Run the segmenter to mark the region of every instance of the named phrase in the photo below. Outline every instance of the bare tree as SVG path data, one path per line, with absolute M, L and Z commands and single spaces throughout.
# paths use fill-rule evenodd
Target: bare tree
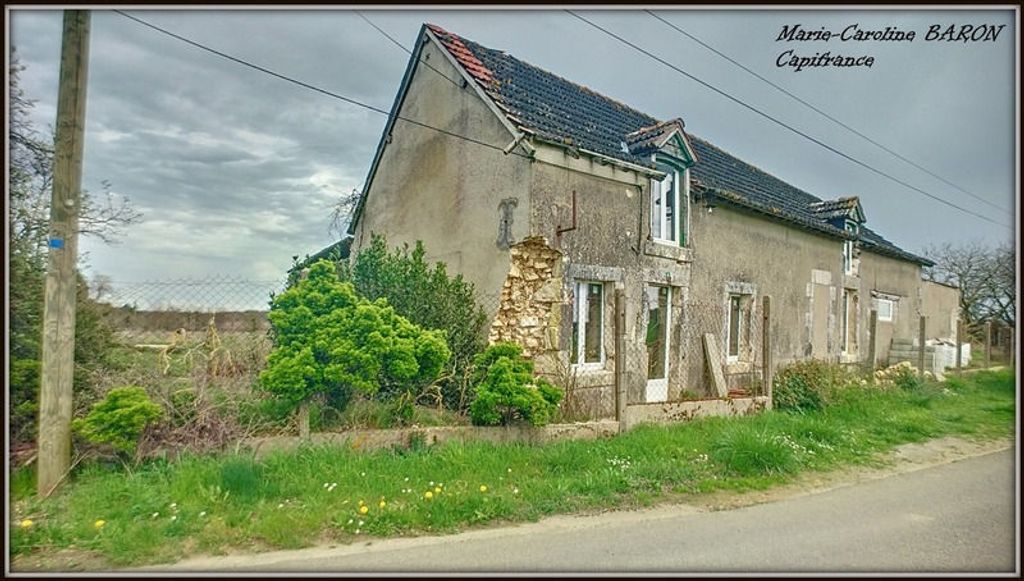
M 29 115 L 35 103 L 27 97 L 19 86 L 19 75 L 25 68 L 19 64 L 16 54 L 12 51 L 9 85 L 9 155 L 10 159 L 9 222 L 12 251 L 27 252 L 43 252 L 49 229 L 49 207 L 53 182 L 53 135 L 42 137 L 33 124 Z M 125 227 L 139 222 L 143 216 L 131 204 L 128 197 L 113 193 L 111 183 L 104 180 L 102 196 L 83 191 L 79 223 L 79 234 L 96 237 L 106 243 L 115 243 Z
M 1000 322 L 1011 326 L 1015 324 L 1016 290 L 1016 256 L 1015 248 L 1009 244 L 992 247 L 974 241 L 958 245 L 946 244 L 929 247 L 926 252 L 937 264 L 933 267 L 926 269 L 924 274 L 926 279 L 958 286 L 961 292 L 960 301 L 961 316 L 970 327 L 986 321 Z
M 357 189 L 353 189 L 350 193 L 341 196 L 332 208 L 330 218 L 328 229 L 329 233 L 334 234 L 341 238 L 345 237 L 348 226 L 361 196 L 361 192 Z

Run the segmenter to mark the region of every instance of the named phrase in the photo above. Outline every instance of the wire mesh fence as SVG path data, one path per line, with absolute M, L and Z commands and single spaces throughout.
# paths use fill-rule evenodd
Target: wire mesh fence
M 93 298 L 104 307 L 104 318 L 122 342 L 136 344 L 144 343 L 157 344 L 182 343 L 192 336 L 202 336 L 213 324 L 220 333 L 265 333 L 270 326 L 266 316 L 272 295 L 285 289 L 285 280 L 256 280 L 220 275 L 206 278 L 132 282 L 102 280 L 93 284 Z
M 652 291 L 644 302 L 635 332 L 624 341 L 625 356 L 622 361 L 626 368 L 624 375 L 631 384 L 627 399 L 628 404 L 681 401 L 725 397 L 743 397 L 766 394 L 763 385 L 763 321 L 760 305 L 749 295 L 732 295 L 722 301 L 693 301 L 674 304 L 669 310 L 665 291 Z

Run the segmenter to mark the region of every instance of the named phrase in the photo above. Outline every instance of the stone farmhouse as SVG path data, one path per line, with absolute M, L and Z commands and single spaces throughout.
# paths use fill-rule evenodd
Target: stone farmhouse
M 957 315 L 957 290 L 922 281 L 922 268 L 933 263 L 893 244 L 867 226 L 867 214 L 857 197 L 818 198 L 687 132 L 682 119 L 658 120 L 554 74 L 431 25 L 423 25 L 377 149 L 344 245 L 357 253 L 375 233 L 385 234 L 391 245 L 423 240 L 429 257 L 472 281 L 491 316 L 490 339 L 522 343 L 542 374 L 570 376 L 597 416 L 614 414 L 616 347 L 624 348 L 626 404 L 675 401 L 684 394 L 715 395 L 710 379 L 720 371 L 731 389 L 755 382 L 761 361 L 761 298 L 771 296 L 772 362 L 777 366 L 796 359 L 815 358 L 850 364 L 885 363 L 893 341 L 916 341 L 920 314 L 929 317 L 928 338 L 951 337 Z M 875 353 L 868 353 L 870 310 L 878 310 Z M 623 339 L 616 341 L 616 313 L 620 311 Z

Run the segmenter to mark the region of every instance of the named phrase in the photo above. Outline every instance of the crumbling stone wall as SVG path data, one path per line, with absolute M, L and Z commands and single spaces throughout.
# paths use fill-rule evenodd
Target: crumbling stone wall
M 562 306 L 568 299 L 563 291 L 562 270 L 562 253 L 548 245 L 547 240 L 539 235 L 526 238 L 510 247 L 510 268 L 501 291 L 499 307 L 490 330 L 488 342 L 513 342 L 522 346 L 526 357 L 534 359 L 541 355 L 558 351 Z

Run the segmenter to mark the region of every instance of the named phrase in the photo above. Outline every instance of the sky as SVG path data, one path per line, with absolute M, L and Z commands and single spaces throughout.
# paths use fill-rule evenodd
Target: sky
M 994 244 L 1015 240 L 1016 19 L 1014 10 L 658 10 L 666 20 L 865 135 L 993 205 L 986 204 L 894 157 L 800 104 L 640 10 L 581 10 L 581 14 L 702 80 L 870 166 L 1003 225 L 997 225 L 937 202 L 853 163 L 773 123 L 591 27 L 562 10 L 377 10 L 362 13 L 406 47 L 412 47 L 421 24 L 427 22 L 565 77 L 660 119 L 683 117 L 688 131 L 820 198 L 860 195 L 869 227 L 908 251 L 923 252 L 928 245 L 977 241 Z M 284 277 L 293 256 L 311 254 L 338 239 L 329 229 L 331 205 L 341 196 L 362 186 L 387 117 L 233 63 L 161 34 L 109 10 L 92 11 L 83 187 L 98 193 L 106 180 L 144 215 L 115 246 L 83 238 L 86 276 L 109 276 L 115 288 L 148 280 L 229 278 L 273 286 Z M 410 57 L 352 11 L 343 9 L 149 10 L 129 11 L 139 18 L 241 59 L 384 110 L 390 109 Z M 62 11 L 9 9 L 10 43 L 24 67 L 20 86 L 36 104 L 32 116 L 40 130 L 53 126 L 56 112 Z M 914 41 L 778 41 L 782 27 L 797 24 L 810 31 L 847 29 L 915 31 Z M 1006 25 L 993 42 L 926 41 L 930 26 L 944 31 L 951 25 Z M 814 57 L 816 53 L 875 57 L 871 67 L 779 67 L 780 54 Z

